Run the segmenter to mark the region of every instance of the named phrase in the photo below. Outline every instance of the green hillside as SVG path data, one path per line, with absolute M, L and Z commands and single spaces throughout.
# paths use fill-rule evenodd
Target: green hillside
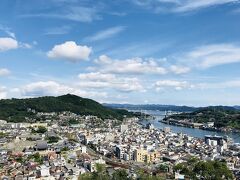
M 105 118 L 115 118 L 120 120 L 123 119 L 124 115 L 131 116 L 133 114 L 125 110 L 118 110 L 105 107 L 93 100 L 79 97 L 71 94 L 55 97 L 43 97 L 23 99 L 12 99 L 0 100 L 0 119 L 4 119 L 8 121 L 15 122 L 21 122 L 25 121 L 25 117 L 34 118 L 37 114 L 27 110 L 32 109 L 38 112 L 56 112 L 69 111 L 81 115 L 94 115 L 104 119 Z
M 240 110 L 234 109 L 236 108 L 221 106 L 215 106 L 217 107 L 212 107 L 200 108 L 197 110 L 193 112 L 189 113 L 183 113 L 169 116 L 167 119 L 171 119 L 170 118 L 177 120 L 190 119 L 195 122 L 202 123 L 212 121 L 214 122 L 216 127 L 230 127 L 240 129 Z

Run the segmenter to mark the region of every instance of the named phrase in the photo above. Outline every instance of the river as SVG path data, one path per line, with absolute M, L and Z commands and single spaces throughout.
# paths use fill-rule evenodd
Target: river
M 222 132 L 206 131 L 208 130 L 196 129 L 190 128 L 178 126 L 170 125 L 159 122 L 159 120 L 161 120 L 164 118 L 165 112 L 161 111 L 155 111 L 145 110 L 144 113 L 149 114 L 155 117 L 155 120 L 144 120 L 140 122 L 144 125 L 145 125 L 148 123 L 150 123 L 154 125 L 154 127 L 161 129 L 162 129 L 165 127 L 170 127 L 172 132 L 177 133 L 181 132 L 185 134 L 189 135 L 193 137 L 204 138 L 205 135 L 215 135 L 222 136 L 226 135 L 231 138 L 233 139 L 234 143 L 240 143 L 240 133 Z

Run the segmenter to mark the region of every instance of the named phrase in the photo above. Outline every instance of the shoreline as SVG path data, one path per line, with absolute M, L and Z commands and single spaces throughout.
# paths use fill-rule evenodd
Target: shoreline
M 240 133 L 240 130 L 230 128 L 220 129 L 215 127 L 209 128 L 211 127 L 207 128 L 209 127 L 200 127 L 202 126 L 197 127 L 193 125 L 195 123 L 184 123 L 174 120 L 176 121 L 170 121 L 158 120 L 158 122 L 175 126 L 183 127 L 195 129 L 199 129 L 207 131 L 215 132 L 230 133 Z

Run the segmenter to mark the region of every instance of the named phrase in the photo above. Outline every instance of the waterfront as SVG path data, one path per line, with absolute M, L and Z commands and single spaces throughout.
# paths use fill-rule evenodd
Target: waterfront
M 202 138 L 206 135 L 215 135 L 222 136 L 226 135 L 233 139 L 234 142 L 236 143 L 240 143 L 240 133 L 220 132 L 209 131 L 200 129 L 196 129 L 184 127 L 171 125 L 165 124 L 158 121 L 161 120 L 164 118 L 165 112 L 161 111 L 150 111 L 148 110 L 143 112 L 151 115 L 155 117 L 155 119 L 153 120 L 144 120 L 140 122 L 144 125 L 148 123 L 152 123 L 156 128 L 162 129 L 165 127 L 170 127 L 172 132 L 178 133 L 180 132 L 195 137 Z

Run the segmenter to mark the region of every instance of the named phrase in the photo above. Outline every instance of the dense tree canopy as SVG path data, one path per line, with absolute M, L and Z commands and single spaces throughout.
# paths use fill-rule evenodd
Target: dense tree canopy
M 0 100 L 0 119 L 4 119 L 10 122 L 25 122 L 26 118 L 32 118 L 37 119 L 35 112 L 58 112 L 69 111 L 81 115 L 94 115 L 104 119 L 105 118 L 110 118 L 123 119 L 124 116 L 132 116 L 133 114 L 125 110 L 115 109 L 108 108 L 103 106 L 97 102 L 90 99 L 83 98 L 73 95 L 70 94 L 57 97 L 44 97 L 24 99 L 8 99 Z
M 202 123 L 213 121 L 216 127 L 227 127 L 227 126 L 235 128 L 240 129 L 240 111 L 234 108 L 228 107 L 221 106 L 217 107 L 213 107 L 201 108 L 193 112 L 189 113 L 184 113 L 172 115 L 165 119 L 166 120 L 172 118 L 176 120 L 190 119 L 191 120 L 195 122 Z
M 228 168 L 225 162 L 215 161 L 198 161 L 197 159 L 193 158 L 188 161 L 189 162 L 177 164 L 174 168 L 174 170 L 191 178 L 192 179 L 196 179 L 215 180 L 219 180 L 226 179 L 230 180 L 233 179 L 233 175 L 231 171 Z

